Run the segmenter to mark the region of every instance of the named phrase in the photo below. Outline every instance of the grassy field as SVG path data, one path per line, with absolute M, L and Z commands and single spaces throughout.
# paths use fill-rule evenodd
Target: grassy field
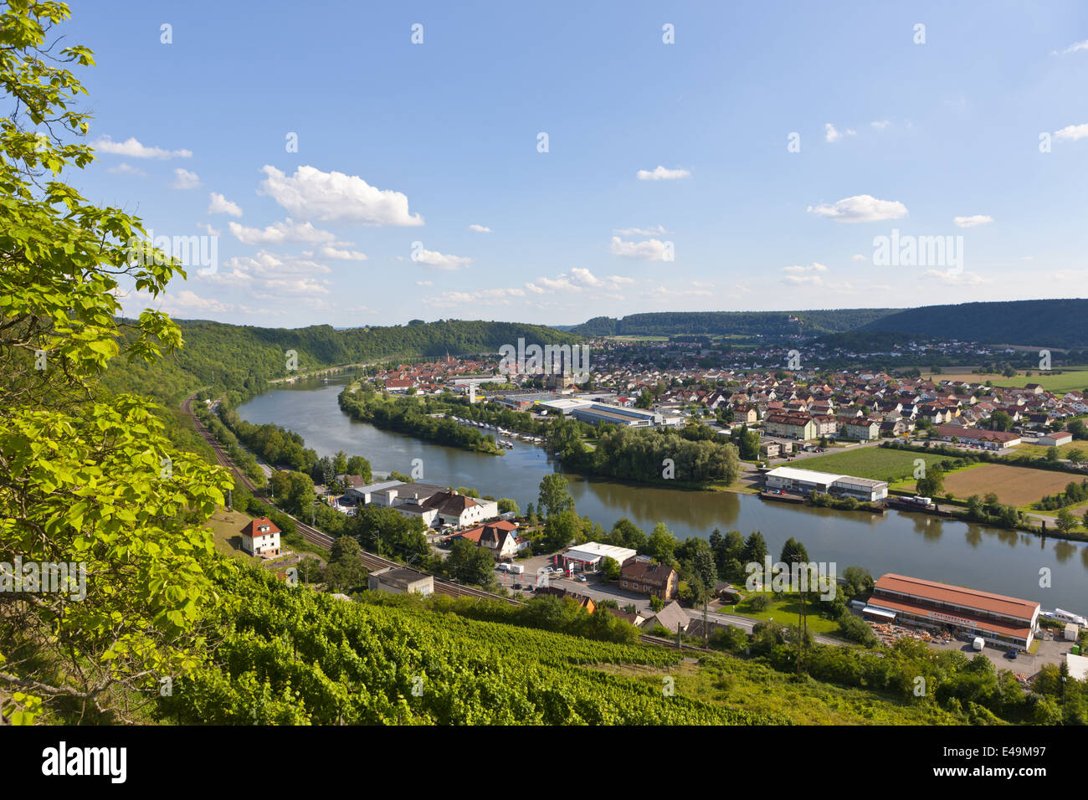
M 1049 448 L 1044 446 L 1028 444 L 1023 444 L 1016 447 L 1013 451 L 1013 456 L 1025 454 L 1034 457 L 1046 457 Z M 1057 448 L 1060 458 L 1067 458 L 1070 451 L 1077 450 L 1088 459 L 1088 441 L 1075 441 L 1068 444 L 1062 445 Z
M 666 676 L 674 679 L 676 696 L 697 698 L 701 702 L 730 709 L 770 714 L 798 725 L 903 724 L 916 725 L 957 724 L 956 717 L 931 706 L 919 707 L 896 703 L 871 692 L 839 687 L 810 680 L 801 682 L 768 666 L 722 656 L 710 656 L 696 664 L 689 661 L 670 666 L 601 664 L 593 668 L 609 674 L 635 680 L 658 689 Z
M 764 611 L 757 611 L 751 608 L 751 599 L 759 595 L 753 594 L 735 606 L 723 604 L 721 609 L 722 613 L 731 613 L 766 621 L 773 620 L 786 626 L 797 626 L 800 621 L 800 600 L 795 595 L 785 595 L 779 599 L 769 595 L 771 603 Z M 807 627 L 813 634 L 834 634 L 839 627 L 837 622 L 818 616 L 814 611 L 813 604 L 808 604 Z
M 1073 390 L 1088 390 L 1088 368 L 1077 367 L 1049 373 L 1035 371 L 1029 376 L 1021 373 L 1009 378 L 997 373 L 981 374 L 966 372 L 953 372 L 938 374 L 924 373 L 923 377 L 936 381 L 947 380 L 983 383 L 989 379 L 995 386 L 1010 387 L 1023 387 L 1030 383 L 1038 383 L 1050 392 L 1062 393 Z
M 949 457 L 944 456 L 897 450 L 879 447 L 865 447 L 847 451 L 798 460 L 789 465 L 797 468 L 843 474 L 864 478 L 891 482 L 913 478 L 915 459 L 921 458 L 925 460 L 927 467 L 938 464 Z
M 249 515 L 238 511 L 230 511 L 220 508 L 212 516 L 205 527 L 211 528 L 216 549 L 223 554 L 248 560 L 253 563 L 259 563 L 260 559 L 244 553 L 241 549 L 241 529 L 253 518 Z
M 997 495 L 999 502 L 1017 507 L 1025 507 L 1047 495 L 1059 492 L 1075 477 L 1067 473 L 994 464 L 979 464 L 947 475 L 944 480 L 944 489 L 958 498 L 966 498 L 975 495 L 983 496 L 991 492 Z

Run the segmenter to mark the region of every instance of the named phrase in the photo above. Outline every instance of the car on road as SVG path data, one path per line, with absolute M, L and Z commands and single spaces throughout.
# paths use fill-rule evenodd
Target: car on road
M 503 572 L 508 572 L 510 565 L 506 563 L 500 563 L 496 565 L 496 570 Z
M 512 588 L 516 590 L 520 590 L 522 588 L 522 584 L 520 582 L 516 582 L 512 584 Z
M 1005 653 L 1004 657 L 1011 660 L 1015 660 L 1018 656 L 1018 650 L 1009 648 Z
M 579 582 L 586 583 L 587 579 L 585 575 L 579 575 L 576 580 Z

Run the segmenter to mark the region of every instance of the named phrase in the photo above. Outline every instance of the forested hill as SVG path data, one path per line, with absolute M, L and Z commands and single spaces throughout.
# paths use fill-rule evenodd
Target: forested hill
M 802 335 L 885 333 L 927 338 L 1032 346 L 1088 347 L 1088 299 L 1054 299 L 927 306 L 910 309 L 852 309 L 768 312 L 669 312 L 634 314 L 621 318 L 597 317 L 565 330 L 585 336 L 706 334 L 775 337 Z
M 391 358 L 438 357 L 449 355 L 495 353 L 504 344 L 516 345 L 520 337 L 528 343 L 574 343 L 580 337 L 543 326 L 515 323 L 450 320 L 431 323 L 415 322 L 405 325 L 338 330 L 326 325 L 294 329 L 239 326 L 215 322 L 178 320 L 184 339 L 184 347 L 149 365 L 137 362 L 114 366 L 106 373 L 106 383 L 113 391 L 135 391 L 170 403 L 203 386 L 244 393 L 260 389 L 269 379 L 286 376 L 287 350 L 296 350 L 299 373 L 330 366 Z
M 896 313 L 896 309 L 842 309 L 836 310 L 783 311 L 779 312 L 664 312 L 633 314 L 622 318 L 596 317 L 568 330 L 584 336 L 706 334 L 777 337 L 798 334 L 817 334 L 849 331 L 873 322 L 887 315 Z
M 982 302 L 953 305 L 930 306 L 904 310 L 873 320 L 860 328 L 861 332 L 892 332 L 944 339 L 1034 346 L 1079 347 L 1088 346 L 1088 299 L 1056 299 L 1001 302 Z

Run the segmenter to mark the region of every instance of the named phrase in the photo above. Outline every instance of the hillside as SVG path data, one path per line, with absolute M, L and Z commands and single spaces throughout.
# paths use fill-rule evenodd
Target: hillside
M 970 303 L 955 305 L 928 306 L 900 311 L 875 319 L 860 327 L 860 332 L 894 332 L 941 339 L 954 339 L 987 343 L 1047 347 L 1082 347 L 1088 345 L 1088 299 L 1060 299 Z
M 161 699 L 160 712 L 165 720 L 204 724 L 670 725 L 821 724 L 947 724 L 963 720 L 931 702 L 900 702 L 879 693 L 804 680 L 757 663 L 721 656 L 703 656 L 698 665 L 688 652 L 653 646 L 616 644 L 501 623 L 467 619 L 435 598 L 436 607 L 415 597 L 366 596 L 359 605 L 281 583 L 260 570 L 239 566 L 219 585 L 226 601 L 215 624 L 220 644 L 209 662 L 174 687 L 173 696 Z M 662 690 L 675 682 L 675 692 Z
M 905 337 L 1044 347 L 1075 348 L 1088 346 L 1088 299 L 1056 299 L 927 306 L 910 309 L 852 309 L 764 312 L 669 312 L 634 314 L 622 318 L 598 317 L 565 329 L 582 336 L 667 335 L 699 334 L 766 337 L 771 338 L 798 335 L 824 335 L 827 342 L 851 346 L 879 333 L 886 343 L 900 342 Z
M 570 332 L 585 336 L 703 334 L 777 337 L 791 335 L 831 333 L 851 330 L 894 313 L 895 309 L 843 309 L 837 310 L 782 311 L 778 312 L 664 312 L 633 314 L 622 318 L 596 317 L 580 325 L 569 328 Z
M 178 320 L 185 346 L 149 365 L 139 362 L 106 373 L 106 386 L 115 391 L 134 391 L 170 403 L 205 385 L 229 391 L 243 393 L 260 390 L 269 379 L 286 376 L 287 350 L 296 350 L 298 372 L 305 372 L 329 366 L 391 358 L 436 357 L 494 352 L 503 344 L 515 345 L 520 337 L 535 343 L 574 343 L 580 337 L 541 326 L 516 323 L 451 320 L 384 327 L 366 327 L 338 330 L 326 325 L 293 329 L 238 326 L 218 322 Z

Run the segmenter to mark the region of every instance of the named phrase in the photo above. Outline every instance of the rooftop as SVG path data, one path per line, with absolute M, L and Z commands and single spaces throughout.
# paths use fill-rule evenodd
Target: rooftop
M 1026 620 L 1030 620 L 1039 609 L 1039 603 L 1027 600 L 996 594 L 974 589 L 889 573 L 882 576 L 875 582 L 875 589 L 895 592 L 937 602 L 957 605 L 962 607 Z

